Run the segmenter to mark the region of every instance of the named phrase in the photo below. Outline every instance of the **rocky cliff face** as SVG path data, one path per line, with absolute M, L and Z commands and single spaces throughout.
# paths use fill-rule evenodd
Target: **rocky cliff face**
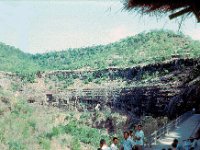
M 105 75 L 111 80 L 118 78 L 122 79 L 128 83 L 128 85 L 122 88 L 120 87 L 108 88 L 110 87 L 105 87 L 94 89 L 85 89 L 79 90 L 75 89 L 64 92 L 65 101 L 63 103 L 63 95 L 62 98 L 57 93 L 57 99 L 62 103 L 68 104 L 70 103 L 74 106 L 80 107 L 82 103 L 86 109 L 94 110 L 95 106 L 100 103 L 102 109 L 109 106 L 113 110 L 118 110 L 133 113 L 139 116 L 144 115 L 149 115 L 149 114 L 157 116 L 163 115 L 167 115 L 172 118 L 180 114 L 185 111 L 192 109 L 192 107 L 196 107 L 198 110 L 199 102 L 198 98 L 200 93 L 199 78 L 200 73 L 199 60 L 197 59 L 172 59 L 174 60 L 167 61 L 160 64 L 155 64 L 144 66 L 123 69 L 115 68 L 110 68 L 102 70 L 92 71 L 57 71 L 45 74 L 46 77 L 57 76 L 61 74 L 66 77 L 71 75 L 78 76 L 78 78 L 85 78 L 85 74 L 92 74 L 93 78 L 98 78 Z
M 92 74 L 94 78 L 100 78 L 98 77 L 106 76 L 110 78 L 111 80 L 119 77 L 128 80 L 141 80 L 143 75 L 147 73 L 151 74 L 152 73 L 158 72 L 162 73 L 162 72 L 167 70 L 170 74 L 170 72 L 180 70 L 185 68 L 186 69 L 189 67 L 193 67 L 198 63 L 198 59 L 179 59 L 176 58 L 169 60 L 162 63 L 146 65 L 147 66 L 138 66 L 131 68 L 123 68 L 125 69 L 119 68 L 109 68 L 101 70 L 88 70 L 84 71 L 80 70 L 71 71 L 67 70 L 56 71 L 46 72 L 45 75 L 46 77 L 57 76 L 63 75 L 64 77 L 75 76 L 80 78 L 84 78 L 87 74 Z
M 75 109 L 81 111 L 86 110 L 94 111 L 96 106 L 99 104 L 99 109 L 103 111 L 108 108 L 112 111 L 117 111 L 134 114 L 137 116 L 146 115 L 163 116 L 167 115 L 172 118 L 188 110 L 191 110 L 193 107 L 200 112 L 200 103 L 199 99 L 200 93 L 200 65 L 198 59 L 175 59 L 158 64 L 153 64 L 145 66 L 138 66 L 131 68 L 119 69 L 121 68 L 110 68 L 102 70 L 74 71 L 55 71 L 46 73 L 37 78 L 35 83 L 30 83 L 26 84 L 20 82 L 20 78 L 18 78 L 13 74 L 0 73 L 0 85 L 2 89 L 12 90 L 14 94 L 26 98 L 31 103 L 39 102 L 41 104 L 48 104 L 67 109 Z M 75 84 L 75 88 L 60 90 L 58 81 L 52 81 L 52 90 L 48 89 L 50 83 L 45 83 L 45 79 L 57 76 L 61 76 L 66 78 L 73 76 L 81 80 L 87 78 L 88 75 L 92 76 L 94 79 L 104 77 L 106 77 L 111 83 L 117 79 L 125 82 L 124 86 L 115 86 L 109 84 L 105 85 L 99 85 L 95 84 L 92 88 L 88 86 L 87 88 L 79 86 Z
M 153 72 L 157 71 L 161 72 L 167 69 L 169 73 L 160 76 L 156 81 L 152 82 L 147 81 L 146 86 L 136 87 L 130 88 L 126 88 L 122 90 L 120 98 L 117 102 L 123 104 L 127 110 L 132 111 L 139 115 L 142 113 L 148 114 L 152 114 L 157 116 L 162 115 L 167 115 L 171 118 L 175 117 L 188 110 L 191 110 L 194 106 L 198 111 L 200 107 L 200 103 L 198 99 L 200 92 L 200 86 L 199 81 L 200 69 L 199 65 L 198 60 L 182 59 L 177 59 L 179 60 L 174 60 L 170 62 L 162 64 L 148 66 L 139 69 L 139 71 L 136 70 L 137 74 L 136 77 L 141 74 L 144 74 L 144 72 Z

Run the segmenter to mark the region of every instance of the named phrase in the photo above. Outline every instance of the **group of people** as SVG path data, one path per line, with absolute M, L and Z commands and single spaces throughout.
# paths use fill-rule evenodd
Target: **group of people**
M 109 147 L 104 139 L 101 139 L 100 142 L 100 148 L 97 150 L 143 150 L 144 144 L 144 133 L 142 129 L 142 125 L 141 124 L 134 126 L 134 133 L 133 130 L 128 131 L 124 131 L 123 136 L 124 139 L 119 143 L 119 139 L 117 137 L 113 137 L 112 143 Z
M 172 145 L 171 143 L 171 148 L 168 148 L 168 150 L 199 150 L 199 147 L 197 143 L 197 140 L 192 138 L 190 138 L 188 139 L 183 141 L 183 144 L 180 144 L 178 140 L 179 139 L 174 139 Z M 165 150 L 167 149 L 163 149 L 161 150 Z

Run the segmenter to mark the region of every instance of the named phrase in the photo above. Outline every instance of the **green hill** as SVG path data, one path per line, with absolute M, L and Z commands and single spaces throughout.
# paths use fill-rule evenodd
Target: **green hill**
M 135 36 L 129 37 L 121 40 L 117 42 L 106 45 L 102 45 L 90 47 L 73 49 L 69 49 L 58 52 L 51 52 L 43 54 L 39 54 L 33 55 L 25 53 L 16 48 L 0 43 L 0 70 L 2 71 L 17 72 L 22 74 L 31 73 L 38 71 L 53 70 L 66 70 L 71 69 L 71 70 L 88 68 L 97 69 L 101 69 L 111 67 L 131 67 L 137 65 L 154 63 L 163 61 L 169 59 L 174 55 L 180 55 L 180 57 L 188 57 L 188 52 L 190 58 L 199 57 L 200 53 L 200 42 L 192 40 L 191 38 L 187 37 L 182 34 L 177 34 L 171 31 L 161 31 L 154 31 L 146 33 L 142 33 Z
M 0 71 L 12 72 L 16 72 L 21 73 L 21 72 L 26 73 L 34 71 L 39 70 L 39 66 L 34 61 L 31 54 L 24 53 L 20 50 L 12 46 L 7 45 L 2 43 L 0 43 Z
M 44 69 L 56 70 L 59 69 L 71 69 L 71 70 L 83 68 L 88 68 L 100 69 L 109 67 L 113 66 L 118 67 L 131 67 L 136 65 L 153 63 L 163 61 L 172 57 L 172 55 L 179 55 L 182 57 L 186 57 L 187 53 L 190 53 L 190 57 L 198 57 L 200 54 L 200 42 L 195 41 L 187 37 L 182 34 L 176 34 L 170 31 L 154 31 L 147 33 L 142 33 L 132 37 L 129 37 L 118 42 L 113 43 L 106 45 L 102 45 L 91 47 L 82 48 L 74 49 L 69 49 L 65 51 L 57 52 L 52 52 L 44 54 L 38 54 L 33 56 L 33 59 Z

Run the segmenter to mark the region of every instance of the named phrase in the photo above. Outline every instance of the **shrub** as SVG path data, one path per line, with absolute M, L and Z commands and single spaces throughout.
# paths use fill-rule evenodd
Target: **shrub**
M 18 91 L 20 88 L 20 84 L 16 83 L 14 83 L 11 85 L 11 89 L 14 91 Z
M 34 83 L 35 81 L 35 72 L 17 72 L 17 75 L 20 77 L 22 81 L 26 83 L 27 82 Z
M 5 135 L 4 130 L 0 130 L 0 143 L 1 143 L 5 140 L 4 133 Z
M 72 142 L 70 143 L 72 150 L 80 150 L 81 148 L 80 142 L 77 138 L 73 137 Z
M 101 80 L 102 79 L 98 78 L 93 81 L 97 84 L 101 84 Z
M 36 127 L 36 122 L 32 120 L 28 122 L 29 126 L 31 126 L 35 131 Z
M 12 140 L 8 142 L 9 148 L 9 150 L 25 150 L 26 148 L 21 142 L 17 141 L 12 141 Z
M 79 141 L 84 143 L 86 144 L 90 144 L 96 146 L 98 146 L 100 139 L 103 138 L 109 140 L 109 137 L 106 135 L 102 135 L 100 134 L 100 130 L 86 126 L 78 124 L 79 123 L 75 121 L 71 121 L 66 125 L 59 125 L 58 127 L 54 127 L 51 132 L 45 134 L 45 138 L 50 139 L 51 139 L 55 136 L 66 133 L 72 135 L 72 136 L 78 138 L 74 140 L 79 140 Z
M 42 147 L 42 148 L 46 150 L 50 150 L 50 140 L 44 137 L 40 137 L 38 138 L 38 142 Z

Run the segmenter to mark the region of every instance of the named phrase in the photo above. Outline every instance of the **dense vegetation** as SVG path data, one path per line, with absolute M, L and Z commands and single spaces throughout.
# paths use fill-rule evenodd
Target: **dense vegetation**
M 179 55 L 185 57 L 189 52 L 191 57 L 197 57 L 200 55 L 199 50 L 200 46 L 200 42 L 191 39 L 187 37 L 182 34 L 176 34 L 171 31 L 161 31 L 154 31 L 147 33 L 142 33 L 132 37 L 129 37 L 118 42 L 113 43 L 106 45 L 102 45 L 84 48 L 70 49 L 58 52 L 51 52 L 43 54 L 35 54 L 37 55 L 26 54 L 15 48 L 1 43 L 0 46 L 0 62 L 0 70 L 5 71 L 17 72 L 22 74 L 27 74 L 27 73 L 45 70 L 67 70 L 84 69 L 88 68 L 99 69 L 111 67 L 130 67 L 136 65 L 153 63 L 162 61 L 170 58 L 174 55 Z
M 31 54 L 24 53 L 18 49 L 12 46 L 6 45 L 2 43 L 0 43 L 0 71 L 12 72 L 16 73 L 25 81 L 33 82 L 34 80 L 34 74 L 39 70 L 41 70 L 40 66 L 36 63 L 34 61 Z
M 118 67 L 129 67 L 135 65 L 142 64 L 146 64 L 158 62 L 171 58 L 173 54 L 178 54 L 184 57 L 188 51 L 191 55 L 191 57 L 195 57 L 199 56 L 200 42 L 194 41 L 187 37 L 181 34 L 176 34 L 172 32 L 168 31 L 153 31 L 155 32 L 143 33 L 139 34 L 133 37 L 129 37 L 118 42 L 117 42 L 103 46 L 99 46 L 83 48 L 75 49 L 70 49 L 66 51 L 56 52 L 52 52 L 44 54 L 38 54 L 33 56 L 33 59 L 42 67 L 46 69 L 71 69 L 88 68 L 86 67 L 98 69 L 105 68 L 113 66 Z
M 48 150 L 53 149 L 57 149 L 59 145 L 63 149 L 67 148 L 73 150 L 78 150 L 82 149 L 81 145 L 87 144 L 88 145 L 85 149 L 93 149 L 92 146 L 96 147 L 99 145 L 98 141 L 102 138 L 109 140 L 108 134 L 103 130 L 92 128 L 80 122 L 84 122 L 85 120 L 90 119 L 83 113 L 78 121 L 74 116 L 78 114 L 72 111 L 64 113 L 55 108 L 48 108 L 40 106 L 34 107 L 30 105 L 24 100 L 20 98 L 12 97 L 10 92 L 6 92 L 0 89 L 0 125 L 0 148 L 6 150 L 6 149 L 13 150 L 43 149 Z M 64 120 L 58 119 L 63 117 Z
M 26 73 L 31 72 L 38 70 L 39 70 L 39 65 L 36 64 L 32 58 L 32 55 L 30 54 L 24 53 L 18 49 L 12 46 L 6 45 L 2 43 L 0 43 L 0 69 L 1 71 L 14 72 L 20 73 L 22 72 Z

